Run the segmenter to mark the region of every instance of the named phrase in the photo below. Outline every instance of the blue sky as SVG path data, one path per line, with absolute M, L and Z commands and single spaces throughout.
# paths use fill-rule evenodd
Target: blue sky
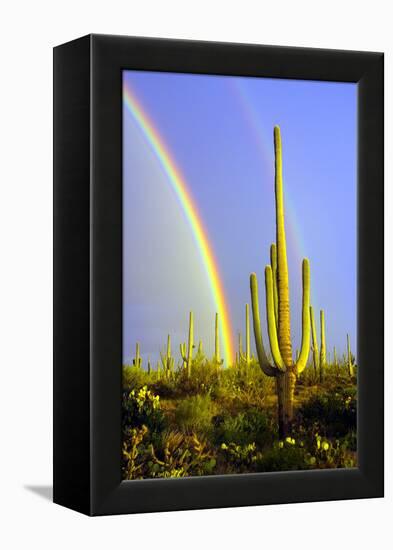
M 311 267 L 311 300 L 317 315 L 321 307 L 325 310 L 327 348 L 332 352 L 334 344 L 341 355 L 346 349 L 346 332 L 350 334 L 353 351 L 356 355 L 356 84 L 132 71 L 124 71 L 124 77 L 163 139 L 182 173 L 199 211 L 220 269 L 234 330 L 244 332 L 244 304 L 249 301 L 249 274 L 255 270 L 259 280 L 261 305 L 264 312 L 264 267 L 269 261 L 269 246 L 275 240 L 273 127 L 280 124 L 283 144 L 283 172 L 290 287 L 293 349 L 299 348 L 301 336 L 301 259 L 308 256 Z M 126 363 L 131 357 L 137 340 L 140 344 L 143 358 L 156 362 L 170 332 L 172 336 L 174 353 L 178 356 L 179 343 L 186 339 L 189 310 L 194 310 L 196 339 L 202 338 L 207 353 L 212 354 L 215 306 L 197 248 L 181 207 L 155 154 L 130 112 L 123 110 L 123 203 L 124 289 L 123 356 Z M 263 318 L 266 348 L 268 342 Z

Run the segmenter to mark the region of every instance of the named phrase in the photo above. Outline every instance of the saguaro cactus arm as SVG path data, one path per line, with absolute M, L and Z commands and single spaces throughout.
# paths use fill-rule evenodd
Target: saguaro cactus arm
M 252 304 L 253 329 L 258 359 L 260 367 L 267 376 L 276 376 L 278 371 L 276 367 L 272 366 L 269 362 L 264 348 L 261 327 L 259 310 L 258 283 L 256 274 L 252 273 L 250 277 L 251 300 Z
M 278 306 L 277 283 L 277 252 L 276 243 L 271 244 L 270 252 L 271 266 L 272 270 L 273 286 L 274 308 L 275 318 L 276 324 L 278 327 Z
M 309 311 L 310 318 L 312 337 L 312 346 L 313 356 L 314 366 L 315 370 L 319 369 L 319 350 L 317 337 L 316 330 L 315 320 L 314 315 L 313 308 L 310 304 Z
M 267 320 L 270 345 L 273 360 L 277 368 L 283 372 L 285 372 L 286 368 L 281 354 L 278 342 L 277 331 L 274 307 L 273 279 L 271 266 L 267 265 L 265 269 L 266 304 Z
M 187 362 L 186 345 L 186 343 L 181 343 L 180 346 L 180 353 L 182 358 L 185 363 Z
M 302 265 L 302 280 L 303 286 L 302 309 L 302 340 L 300 354 L 296 364 L 296 370 L 299 375 L 302 372 L 306 366 L 310 349 L 310 317 L 309 313 L 310 303 L 310 268 L 308 259 L 304 258 Z

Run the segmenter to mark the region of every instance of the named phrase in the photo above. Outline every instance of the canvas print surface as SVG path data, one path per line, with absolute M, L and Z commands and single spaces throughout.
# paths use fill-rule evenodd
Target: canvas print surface
M 356 84 L 154 72 L 123 71 L 123 362 L 122 417 L 123 445 L 121 463 L 123 480 L 354 467 L 357 463 L 356 444 L 357 391 L 356 292 Z

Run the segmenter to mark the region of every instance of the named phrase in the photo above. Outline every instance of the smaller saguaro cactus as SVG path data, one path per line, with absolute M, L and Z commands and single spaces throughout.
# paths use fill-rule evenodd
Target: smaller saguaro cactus
M 324 310 L 320 310 L 320 336 L 321 340 L 320 357 L 320 382 L 323 382 L 325 369 L 326 365 L 326 352 L 325 329 L 325 321 Z
M 161 369 L 160 362 L 157 362 L 157 380 L 160 380 L 161 378 Z
M 147 371 L 149 376 L 150 376 L 152 371 L 151 366 L 150 358 L 148 358 Z
M 316 331 L 315 321 L 314 316 L 313 308 L 311 305 L 309 309 L 310 313 L 311 328 L 312 338 L 312 346 L 313 358 L 314 372 L 316 378 L 319 370 L 319 349 Z
M 250 364 L 251 357 L 250 350 L 250 329 L 249 306 L 248 302 L 245 306 L 245 316 L 246 338 L 246 346 L 245 353 L 243 353 L 241 337 L 241 333 L 239 333 L 239 354 L 240 362 L 244 364 L 248 367 Z
M 273 285 L 273 297 L 274 309 L 276 326 L 278 329 L 278 320 L 279 316 L 278 307 L 278 302 L 277 279 L 277 248 L 275 243 L 272 243 L 270 249 L 270 256 L 272 273 Z
M 223 359 L 221 359 L 220 355 L 220 351 L 219 330 L 219 320 L 218 313 L 216 313 L 215 316 L 215 350 L 213 359 L 213 363 L 217 366 L 219 366 L 223 365 Z
M 189 315 L 189 321 L 188 344 L 188 352 L 186 348 L 186 343 L 180 344 L 180 353 L 183 360 L 183 364 L 187 371 L 187 376 L 190 377 L 191 373 L 192 362 L 193 356 L 193 326 L 194 328 L 193 321 L 193 312 L 191 311 Z
M 202 363 L 205 358 L 205 354 L 204 353 L 202 340 L 199 340 L 197 351 L 194 361 L 197 363 Z
M 352 362 L 352 357 L 350 345 L 350 338 L 348 333 L 347 336 L 347 355 L 348 373 L 351 378 L 354 374 L 354 370 Z
M 237 355 L 238 361 L 236 362 L 240 364 L 243 354 L 243 352 L 242 333 L 239 330 L 238 337 L 238 351 Z
M 136 352 L 135 357 L 132 362 L 135 367 L 140 368 L 142 367 L 142 359 L 140 355 L 140 345 L 137 341 L 136 346 Z
M 334 345 L 333 352 L 334 361 L 334 365 L 337 369 L 338 365 L 338 362 L 336 348 Z
M 161 353 L 160 351 L 161 360 L 163 367 L 164 377 L 169 378 L 173 372 L 174 368 L 174 359 L 171 354 L 171 338 L 169 334 L 168 333 L 167 340 L 167 346 L 165 354 Z

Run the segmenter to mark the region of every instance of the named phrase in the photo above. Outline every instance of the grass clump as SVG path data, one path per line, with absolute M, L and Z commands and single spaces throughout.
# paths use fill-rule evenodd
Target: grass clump
M 240 412 L 234 416 L 221 415 L 215 418 L 215 440 L 217 444 L 229 442 L 239 445 L 247 445 L 255 442 L 261 447 L 268 444 L 271 444 L 277 435 L 272 425 L 272 419 L 264 412 L 255 408 Z
M 214 406 L 209 394 L 202 394 L 189 397 L 179 402 L 179 403 L 175 412 L 175 420 L 180 429 L 188 433 L 192 432 L 207 433 L 209 432 L 212 426 L 212 418 L 214 414 Z

